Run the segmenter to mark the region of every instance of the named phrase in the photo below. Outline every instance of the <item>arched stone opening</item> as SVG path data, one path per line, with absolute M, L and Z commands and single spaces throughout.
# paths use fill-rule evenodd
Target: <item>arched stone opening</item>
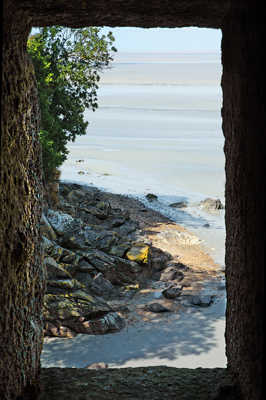
M 262 372 L 263 243 L 262 236 L 262 212 L 263 197 L 261 193 L 262 171 L 262 124 L 265 117 L 261 85 L 263 77 L 261 57 L 262 23 L 250 0 L 241 5 L 236 1 L 226 2 L 199 0 L 176 2 L 166 1 L 140 4 L 135 0 L 127 2 L 102 0 L 89 2 L 80 0 L 72 4 L 64 0 L 40 2 L 8 0 L 4 5 L 2 80 L 1 195 L 1 282 L 0 303 L 2 308 L 0 324 L 1 330 L 1 381 L 0 392 L 3 399 L 11 399 L 38 388 L 40 365 L 39 361 L 42 344 L 41 310 L 46 278 L 42 274 L 39 241 L 39 226 L 41 206 L 41 173 L 37 135 L 38 129 L 38 111 L 33 71 L 26 54 L 26 40 L 31 27 L 56 24 L 76 27 L 90 25 L 157 27 L 176 27 L 191 26 L 221 28 L 223 33 L 222 46 L 223 130 L 225 137 L 226 175 L 226 272 L 228 301 L 226 319 L 226 350 L 229 368 L 239 384 L 244 398 L 253 400 L 262 398 L 261 376 Z

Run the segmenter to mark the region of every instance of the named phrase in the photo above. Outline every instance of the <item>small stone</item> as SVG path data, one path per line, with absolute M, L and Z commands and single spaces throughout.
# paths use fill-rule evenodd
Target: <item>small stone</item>
M 213 302 L 215 297 L 215 295 L 194 295 L 196 296 L 192 296 L 191 300 L 191 304 L 194 305 L 202 307 L 206 307 L 210 306 Z
M 174 299 L 180 296 L 183 288 L 183 286 L 172 285 L 162 291 L 163 296 L 169 299 Z
M 220 199 L 218 199 L 206 198 L 206 199 L 200 202 L 200 206 L 208 211 L 212 211 L 224 209 L 224 205 L 222 203 Z
M 149 311 L 155 313 L 171 312 L 170 311 L 170 310 L 161 304 L 159 303 L 153 303 L 146 305 L 145 308 L 148 312 Z
M 165 269 L 172 257 L 170 254 L 165 251 L 163 251 L 159 248 L 153 247 L 153 245 L 150 249 L 150 255 L 152 270 L 155 271 L 160 271 L 164 269 Z
M 172 267 L 168 267 L 161 273 L 160 280 L 165 282 L 169 281 L 176 280 L 180 281 L 184 279 L 184 275 L 183 272 L 179 271 Z
M 174 208 L 183 208 L 187 207 L 187 203 L 182 201 L 178 202 L 172 203 L 169 205 L 169 207 Z
M 155 195 L 151 193 L 150 193 L 146 195 L 147 200 L 151 202 L 159 199 L 158 198 L 156 195 Z

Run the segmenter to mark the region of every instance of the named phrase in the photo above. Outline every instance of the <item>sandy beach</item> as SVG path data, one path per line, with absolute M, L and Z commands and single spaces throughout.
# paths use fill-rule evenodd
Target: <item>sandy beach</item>
M 135 199 L 107 192 L 101 192 L 101 200 L 109 202 L 112 207 L 120 207 L 123 211 L 130 210 L 130 218 L 139 224 L 142 234 L 151 241 L 152 245 L 170 254 L 188 269 L 182 282 L 183 290 L 182 301 L 174 301 L 166 299 L 162 294 L 163 282 L 154 282 L 143 290 L 139 290 L 135 295 L 126 302 L 117 301 L 109 302 L 114 308 L 121 309 L 121 303 L 131 311 L 123 315 L 126 319 L 126 327 L 119 332 L 105 335 L 78 335 L 72 339 L 50 338 L 45 338 L 44 348 L 42 354 L 42 367 L 83 367 L 92 363 L 105 363 L 113 368 L 163 365 L 167 366 L 196 368 L 201 367 L 224 367 L 226 363 L 224 348 L 225 300 L 225 291 L 222 269 L 205 250 L 200 241 L 195 235 L 180 225 L 173 222 L 167 217 L 150 208 L 146 208 L 144 204 Z M 213 296 L 214 300 L 211 305 L 204 307 L 193 305 L 188 301 L 192 296 L 197 294 Z M 145 310 L 145 306 L 154 301 L 169 309 L 170 313 L 155 313 Z

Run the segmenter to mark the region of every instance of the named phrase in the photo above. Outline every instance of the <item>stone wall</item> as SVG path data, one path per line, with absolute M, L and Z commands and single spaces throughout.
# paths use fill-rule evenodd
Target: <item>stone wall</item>
M 1 246 L 0 339 L 1 352 L 0 365 L 1 377 L 0 397 L 4 399 L 14 398 L 31 388 L 38 387 L 39 369 L 42 335 L 41 310 L 44 284 L 39 243 L 39 224 L 42 193 L 40 166 L 40 151 L 37 138 L 38 122 L 38 111 L 34 75 L 26 53 L 26 40 L 31 26 L 57 24 L 76 26 L 96 25 L 154 27 L 175 27 L 190 26 L 222 28 L 223 32 L 222 50 L 223 74 L 223 128 L 225 136 L 226 172 L 226 224 L 227 232 L 226 247 L 227 291 L 228 297 L 226 339 L 226 346 L 229 368 L 239 383 L 245 399 L 258 400 L 262 397 L 260 380 L 262 364 L 262 304 L 263 280 L 262 205 L 264 201 L 261 191 L 262 177 L 262 137 L 265 112 L 263 106 L 261 52 L 262 25 L 259 19 L 260 12 L 251 1 L 217 1 L 197 0 L 140 2 L 136 0 L 102 0 L 96 1 L 78 0 L 72 3 L 66 0 L 24 1 L 6 0 L 4 18 L 2 104 L 1 179 L 0 201 L 1 205 L 1 222 L 0 242 Z
M 0 399 L 11 399 L 25 391 L 30 391 L 38 382 L 40 370 L 40 356 L 42 345 L 42 300 L 44 289 L 44 277 L 42 269 L 39 235 L 39 224 L 41 212 L 42 189 L 41 180 L 40 147 L 38 139 L 39 115 L 36 87 L 33 68 L 26 53 L 26 41 L 30 26 L 23 14 L 16 11 L 10 2 L 8 12 L 5 16 L 2 68 L 3 73 L 2 80 L 1 175 L 0 202 L 1 206 L 0 227 L 0 338 Z
M 93 25 L 98 26 L 135 26 L 148 28 L 151 27 L 175 27 L 194 26 L 201 27 L 220 28 L 226 15 L 230 6 L 230 0 L 177 0 L 163 0 L 153 0 L 152 2 L 132 0 L 78 0 L 74 1 L 60 0 L 47 0 L 43 1 L 23 0 L 20 3 L 23 10 L 31 18 L 33 26 L 40 26 L 56 24 L 76 27 Z
M 259 19 L 257 11 L 250 6 L 245 9 L 232 9 L 232 13 L 223 29 L 222 52 L 223 74 L 222 82 L 223 94 L 223 129 L 225 137 L 226 177 L 226 272 L 227 294 L 226 331 L 226 353 L 228 361 L 228 366 L 240 382 L 245 399 L 262 399 L 263 331 L 263 307 L 264 275 L 263 210 L 264 196 L 262 192 L 263 172 L 263 136 L 265 113 L 262 86 L 264 75 L 260 56 L 262 51 L 263 26 Z

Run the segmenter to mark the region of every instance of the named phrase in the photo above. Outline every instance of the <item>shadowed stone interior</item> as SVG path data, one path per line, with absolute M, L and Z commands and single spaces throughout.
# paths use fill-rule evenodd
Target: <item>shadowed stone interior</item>
M 0 323 L 0 397 L 4 400 L 35 397 L 40 385 L 40 356 L 42 345 L 42 317 L 41 313 L 45 283 L 41 260 L 39 228 L 42 196 L 40 150 L 37 137 L 39 122 L 37 95 L 33 70 L 26 53 L 26 41 L 31 27 L 58 24 L 76 27 L 93 25 L 155 27 L 176 27 L 191 26 L 221 28 L 223 33 L 222 46 L 223 130 L 225 137 L 226 175 L 226 276 L 227 280 L 226 349 L 229 370 L 240 389 L 244 399 L 257 400 L 262 399 L 262 377 L 263 273 L 263 210 L 264 198 L 261 192 L 262 176 L 262 143 L 265 115 L 262 86 L 263 75 L 261 57 L 262 52 L 263 22 L 260 18 L 259 6 L 250 1 L 191 0 L 146 2 L 114 0 L 79 0 L 72 2 L 65 0 L 22 1 L 6 0 L 4 5 L 2 80 L 1 163 L 0 272 L 0 304 L 1 308 Z M 43 399 L 61 398 L 55 395 L 69 374 L 69 370 L 43 371 Z M 91 373 L 77 370 L 74 374 L 77 378 L 74 385 L 78 394 L 78 383 L 85 373 L 88 384 L 93 381 Z M 113 372 L 107 371 L 98 375 L 103 384 Z M 176 398 L 182 381 L 173 379 Z M 138 383 L 140 370 L 133 373 Z M 48 385 L 53 379 L 58 379 L 58 384 Z M 69 394 L 65 399 L 78 398 Z M 185 376 L 192 375 L 192 371 L 187 370 Z M 151 391 L 156 387 L 151 379 Z M 131 395 L 119 398 L 136 398 Z M 53 387 L 54 393 L 46 394 Z M 79 400 L 89 397 L 85 394 Z M 180 373 L 176 369 L 175 378 Z M 151 369 L 152 376 L 156 369 Z

